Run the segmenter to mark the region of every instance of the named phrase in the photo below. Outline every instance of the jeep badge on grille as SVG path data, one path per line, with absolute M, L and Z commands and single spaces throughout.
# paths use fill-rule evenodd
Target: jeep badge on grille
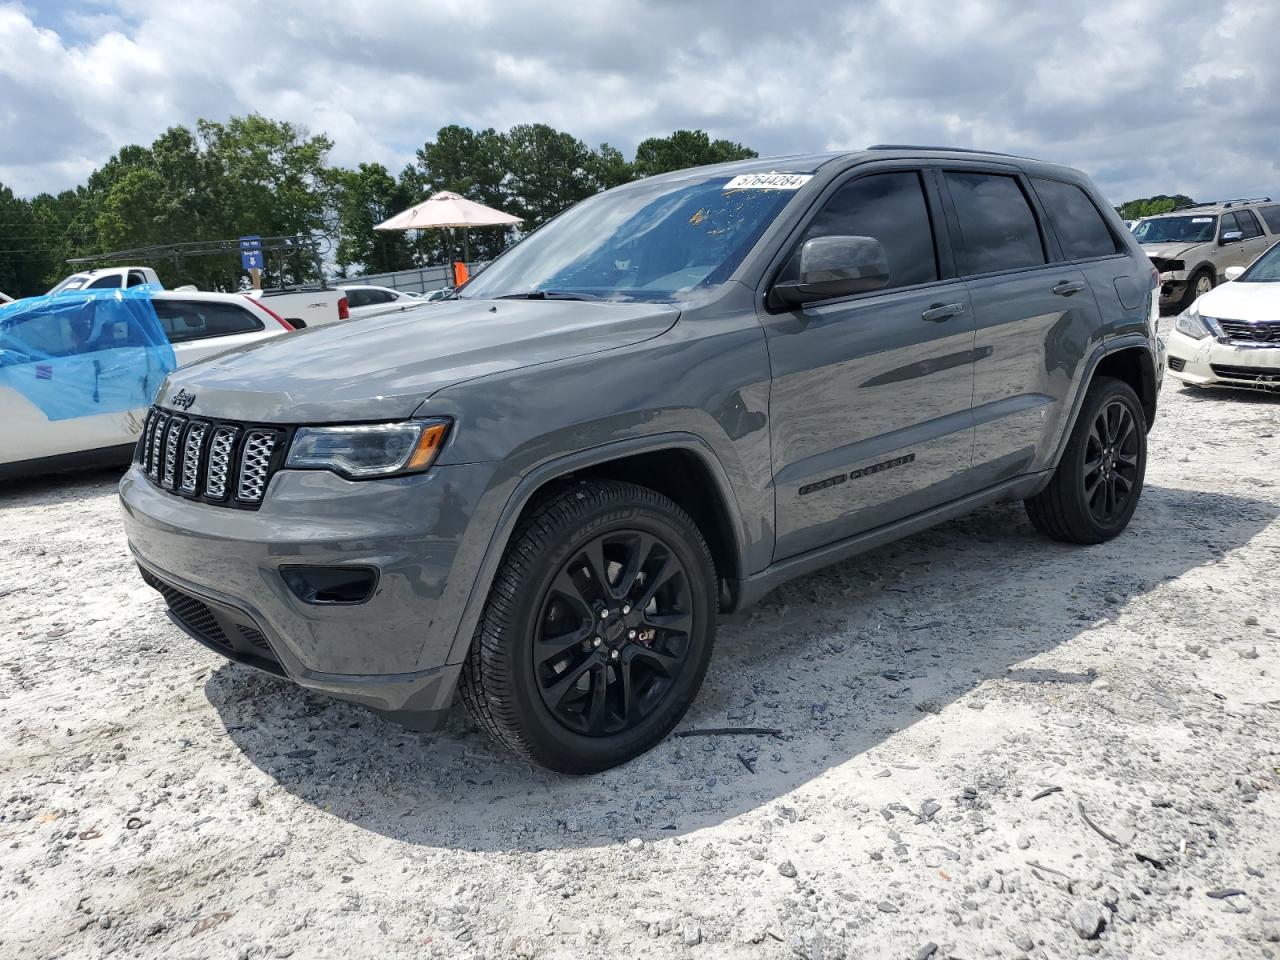
M 170 402 L 173 406 L 178 407 L 184 410 L 189 410 L 196 399 L 196 395 L 188 393 L 184 389 L 180 389 L 178 393 L 170 398 Z

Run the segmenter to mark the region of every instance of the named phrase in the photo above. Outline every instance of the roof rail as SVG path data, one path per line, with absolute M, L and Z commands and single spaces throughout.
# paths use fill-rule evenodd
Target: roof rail
M 996 151 L 982 150 L 962 147 L 912 144 L 874 144 L 865 149 L 872 150 L 931 151 L 975 154 L 1025 159 L 1015 155 Z
M 1221 204 L 1224 208 L 1228 208 L 1253 203 L 1258 203 L 1271 202 L 1271 197 L 1260 197 L 1258 198 L 1249 198 L 1235 199 L 1226 201 Z

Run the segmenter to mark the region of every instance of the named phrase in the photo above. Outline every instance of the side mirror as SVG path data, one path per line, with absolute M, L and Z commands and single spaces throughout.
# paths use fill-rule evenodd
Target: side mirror
M 1237 265 L 1226 268 L 1224 272 L 1225 278 L 1228 281 L 1233 281 L 1239 278 L 1245 271 L 1245 267 Z
M 775 284 L 770 295 L 780 305 L 797 307 L 810 302 L 877 290 L 887 285 L 890 278 L 888 260 L 882 244 L 874 238 L 861 236 L 826 236 L 807 239 L 796 255 L 795 280 Z
M 1224 246 L 1243 240 L 1243 233 L 1239 230 L 1229 230 L 1222 233 L 1219 243 Z

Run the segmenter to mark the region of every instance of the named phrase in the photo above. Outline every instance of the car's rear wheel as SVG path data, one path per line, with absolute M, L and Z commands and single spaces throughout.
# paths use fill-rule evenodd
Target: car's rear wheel
M 1047 488 L 1024 502 L 1029 516 L 1036 528 L 1054 539 L 1083 544 L 1099 543 L 1118 535 L 1129 523 L 1140 497 L 1145 475 L 1147 422 L 1137 395 L 1126 382 L 1103 376 L 1092 383 L 1061 460 Z
M 463 672 L 461 696 L 475 720 L 509 748 L 533 762 L 565 773 L 593 773 L 626 761 L 661 741 L 682 717 L 701 685 L 713 646 L 717 592 L 712 558 L 698 527 L 674 502 L 650 489 L 618 481 L 588 481 L 568 487 L 535 507 L 514 535 L 495 580 Z

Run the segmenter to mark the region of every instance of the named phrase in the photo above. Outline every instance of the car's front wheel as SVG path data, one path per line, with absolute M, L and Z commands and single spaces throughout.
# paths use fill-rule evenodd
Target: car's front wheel
M 702 683 L 713 645 L 717 597 L 715 572 L 709 549 L 693 520 L 670 499 L 648 488 L 617 481 L 586 481 L 567 487 L 532 510 L 514 534 L 492 588 L 462 676 L 461 695 L 474 719 L 514 752 L 541 765 L 566 773 L 589 773 L 612 767 L 645 751 L 664 738 L 684 714 Z
M 1179 306 L 1179 310 L 1186 310 L 1200 297 L 1210 292 L 1215 287 L 1215 276 L 1212 269 L 1205 267 L 1195 273 L 1187 282 L 1183 298 Z
M 1099 543 L 1118 535 L 1128 525 L 1139 500 L 1144 481 L 1147 449 L 1147 420 L 1137 395 L 1126 382 L 1103 376 L 1091 384 L 1061 460 L 1047 488 L 1024 502 L 1033 526 L 1054 539 L 1083 544 Z

